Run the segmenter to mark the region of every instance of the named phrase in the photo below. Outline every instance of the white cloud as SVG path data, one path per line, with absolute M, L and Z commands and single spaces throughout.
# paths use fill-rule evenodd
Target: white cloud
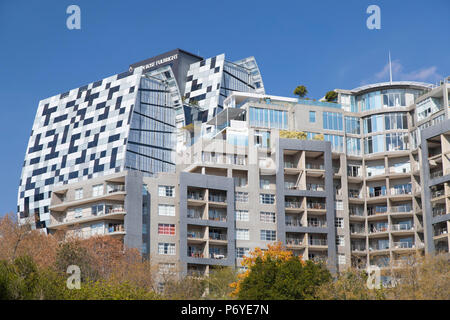
M 403 66 L 399 60 L 392 61 L 392 72 L 394 81 L 403 80 L 419 81 L 435 83 L 444 77 L 437 72 L 437 66 L 432 66 L 423 68 L 407 72 L 405 72 Z M 363 81 L 365 82 L 378 81 L 376 82 L 389 81 L 389 62 L 383 68 L 383 69 L 376 73 L 374 75 L 371 79 Z

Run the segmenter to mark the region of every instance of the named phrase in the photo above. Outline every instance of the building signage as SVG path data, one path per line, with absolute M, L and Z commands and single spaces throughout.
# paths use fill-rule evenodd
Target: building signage
M 161 66 L 162 65 L 167 63 L 178 59 L 178 53 L 172 55 L 158 59 L 154 60 L 142 65 L 144 71 L 145 71 L 152 68 Z M 141 65 L 136 65 L 133 67 L 134 66 L 130 66 L 130 72 L 133 71 L 134 68 L 139 66 Z

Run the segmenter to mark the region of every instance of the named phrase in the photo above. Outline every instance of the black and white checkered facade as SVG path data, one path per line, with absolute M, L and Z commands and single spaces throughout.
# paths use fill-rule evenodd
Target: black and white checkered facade
M 259 70 L 253 57 L 247 58 L 235 63 L 225 61 L 224 54 L 211 58 L 193 63 L 188 59 L 183 67 L 178 66 L 176 75 L 170 63 L 166 63 L 155 69 L 145 69 L 146 66 L 131 67 L 128 71 L 40 101 L 29 141 L 23 166 L 18 194 L 18 213 L 21 219 L 33 217 L 38 228 L 45 227 L 45 222 L 50 219 L 49 210 L 52 187 L 93 178 L 125 170 L 138 170 L 148 177 L 158 172 L 173 172 L 175 168 L 177 147 L 184 144 L 182 135 L 177 136 L 177 130 L 186 124 L 183 108 L 182 95 L 186 97 L 185 104 L 196 100 L 200 109 L 208 111 L 208 119 L 214 116 L 218 110 L 222 109 L 224 99 L 234 91 L 252 92 L 264 90 Z M 176 50 L 168 54 L 173 55 Z
M 40 102 L 27 148 L 18 194 L 18 210 L 20 218 L 35 217 L 38 227 L 44 227 L 43 222 L 49 220 L 49 207 L 52 187 L 121 171 L 126 168 L 140 170 L 149 175 L 156 171 L 172 171 L 174 167 L 174 147 L 175 115 L 173 109 L 173 96 L 179 94 L 176 87 L 168 85 L 173 76 L 170 69 L 143 76 L 139 68 L 132 73 L 127 72 L 109 77 L 62 94 L 45 99 Z
M 233 91 L 246 92 L 253 92 L 264 93 L 264 88 L 260 72 L 253 57 L 247 58 L 239 61 L 239 63 L 235 63 L 225 60 L 225 55 L 222 54 L 217 56 L 191 64 L 190 68 L 187 74 L 185 90 L 184 96 L 187 102 L 193 103 L 194 100 L 202 110 L 208 110 L 208 119 L 214 117 L 219 111 L 223 109 L 223 102 Z

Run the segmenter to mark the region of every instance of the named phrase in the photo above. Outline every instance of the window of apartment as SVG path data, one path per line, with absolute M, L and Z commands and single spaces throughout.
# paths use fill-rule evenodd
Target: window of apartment
M 236 240 L 249 240 L 249 229 L 236 229 Z
M 238 202 L 246 202 L 244 203 L 248 202 L 248 193 L 246 192 L 235 192 L 235 201 Z
M 274 204 L 275 202 L 275 195 L 273 194 L 260 194 L 260 203 L 263 204 Z
M 309 122 L 311 123 L 315 123 L 316 121 L 316 112 L 314 111 L 309 111 Z
M 238 210 L 235 212 L 236 216 L 235 217 L 236 221 L 249 221 L 249 212 L 246 210 Z
M 260 221 L 266 223 L 275 223 L 276 221 L 276 219 L 275 212 L 260 212 Z
M 162 255 L 175 255 L 176 251 L 175 250 L 175 244 L 173 243 L 158 243 L 158 253 Z
M 360 155 L 361 153 L 361 140 L 358 138 L 347 137 L 346 140 L 346 150 L 347 154 L 352 155 Z
M 243 257 L 249 253 L 249 248 L 243 247 L 237 247 L 236 250 L 236 257 L 239 258 L 245 258 Z
M 80 189 L 76 189 L 75 192 L 75 200 L 78 200 L 83 198 L 83 188 L 78 188 Z
M 367 175 L 368 177 L 372 176 L 381 175 L 385 174 L 385 167 L 382 165 L 379 165 L 375 166 L 367 166 L 366 169 Z
M 103 204 L 95 204 L 97 205 L 92 205 L 91 207 L 91 211 L 92 215 L 99 215 L 103 214 L 104 206 Z
M 173 224 L 158 224 L 158 234 L 161 235 L 175 235 L 175 225 Z
M 158 215 L 163 216 L 175 216 L 175 206 L 173 205 L 163 204 L 159 204 L 158 207 Z
M 339 200 L 335 201 L 335 209 L 338 210 L 344 210 L 343 207 L 343 202 L 342 200 Z
M 77 218 L 81 218 L 82 216 L 82 208 L 76 208 L 75 210 L 74 217 Z
M 344 140 L 343 136 L 337 135 L 324 134 L 324 140 L 327 141 L 331 141 L 332 151 L 337 152 L 343 152 L 343 144 Z
M 257 127 L 266 127 L 271 128 L 286 129 L 288 126 L 288 116 L 287 111 L 271 109 L 260 108 L 250 107 L 249 115 L 250 125 Z
M 345 254 L 338 254 L 338 264 L 341 265 L 345 265 L 346 263 L 346 259 Z
M 339 218 L 339 217 L 335 219 L 335 227 L 339 228 L 343 228 L 344 226 L 344 218 Z
M 173 186 L 162 186 L 160 185 L 158 189 L 158 194 L 159 196 L 168 197 L 175 197 L 175 187 Z
M 247 178 L 248 177 L 234 177 L 234 182 L 236 187 L 246 187 L 248 185 Z
M 343 131 L 343 119 L 342 114 L 333 112 L 323 112 L 323 129 Z
M 255 143 L 257 147 L 261 147 L 266 148 L 270 147 L 270 132 L 268 131 L 259 130 L 255 130 Z
M 173 263 L 160 263 L 158 266 L 158 270 L 160 274 L 171 274 L 175 272 L 175 264 Z
M 276 239 L 276 231 L 274 230 L 260 230 L 260 240 L 265 241 L 275 241 Z
M 347 168 L 347 175 L 351 177 L 360 177 L 361 175 L 361 166 L 357 165 L 348 165 Z
M 271 183 L 269 178 L 265 178 L 262 176 L 260 176 L 260 188 L 263 189 L 270 189 L 270 183 Z
M 345 240 L 344 236 L 340 235 L 336 236 L 336 242 L 337 246 L 345 246 Z
M 98 196 L 99 196 L 103 195 L 104 191 L 104 189 L 103 184 L 97 184 L 99 185 L 94 185 L 92 188 L 92 195 L 93 197 Z
M 360 121 L 358 117 L 345 116 L 345 129 L 346 133 L 356 134 L 360 134 Z
M 142 254 L 146 254 L 148 253 L 147 250 L 147 246 L 144 242 L 141 247 L 141 252 Z
M 143 223 L 142 226 L 142 232 L 143 234 L 147 234 L 148 233 L 147 230 L 147 223 Z

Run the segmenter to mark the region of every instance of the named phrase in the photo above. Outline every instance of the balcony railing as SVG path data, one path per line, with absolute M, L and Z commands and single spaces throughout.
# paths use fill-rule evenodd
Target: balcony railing
M 287 238 L 286 241 L 286 245 L 296 246 L 300 246 L 303 245 L 303 239 L 297 238 Z
M 120 185 L 117 184 L 113 185 L 108 185 L 107 189 L 108 191 L 108 193 L 122 192 L 125 191 L 125 187 L 124 185 Z
M 391 188 L 390 193 L 392 195 L 401 195 L 412 194 L 412 190 L 410 185 L 409 187 L 403 188 Z
M 198 193 L 190 193 L 190 192 L 187 194 L 187 198 L 193 200 L 204 200 L 204 196 L 202 194 Z
M 354 251 L 365 251 L 366 249 L 366 248 L 365 244 L 351 244 L 351 250 Z
M 308 220 L 308 227 L 326 227 L 327 225 L 326 221 L 324 220 Z
M 432 179 L 436 178 L 444 176 L 443 175 L 443 171 L 441 170 L 437 170 L 439 171 L 430 172 L 430 178 Z
M 208 198 L 209 201 L 214 202 L 226 202 L 226 196 L 220 195 L 210 194 Z
M 361 193 L 359 190 L 348 190 L 348 194 L 349 198 L 362 198 Z
M 289 182 L 285 182 L 285 189 L 292 190 L 300 190 L 300 187 L 295 184 L 296 183 Z
M 285 208 L 301 208 L 301 202 L 293 201 L 285 201 Z
M 434 198 L 440 197 L 444 195 L 445 193 L 445 191 L 443 190 L 436 190 L 431 192 L 431 197 Z
M 387 207 L 383 208 L 368 208 L 367 211 L 368 216 L 378 215 L 382 215 L 387 213 Z
M 393 231 L 405 231 L 414 230 L 414 226 L 413 226 L 409 224 L 392 224 L 390 230 Z
M 347 173 L 348 177 L 361 178 L 362 176 L 361 172 L 355 172 L 351 170 L 347 170 Z
M 187 237 L 193 239 L 202 239 L 203 237 L 201 232 L 197 231 L 188 231 L 187 233 Z
M 124 224 L 116 224 L 108 226 L 107 230 L 106 228 L 106 233 L 123 232 L 125 231 L 124 226 Z
M 440 235 L 447 234 L 448 232 L 447 228 L 438 228 L 440 229 L 436 229 L 434 233 L 434 236 L 438 236 Z
M 209 239 L 212 240 L 227 240 L 227 236 L 226 234 L 216 233 L 209 233 Z
M 325 239 L 309 239 L 308 242 L 309 245 L 318 246 L 326 246 L 327 244 L 327 240 Z
M 307 202 L 307 208 L 310 209 L 318 209 L 322 210 L 326 209 L 325 203 L 317 202 Z
M 310 163 L 306 163 L 306 169 L 323 170 L 324 170 L 324 165 L 322 164 Z
M 188 252 L 187 255 L 188 257 L 197 258 L 208 258 L 209 256 L 204 254 L 203 252 L 199 251 L 190 251 L 192 252 Z
M 227 217 L 225 214 L 213 214 L 209 213 L 208 218 L 209 220 L 214 221 L 226 221 Z
M 364 210 L 362 209 L 350 208 L 349 211 L 349 215 L 352 216 L 356 216 L 363 217 L 364 215 Z
M 318 191 L 324 191 L 324 185 L 322 184 L 307 184 L 306 187 L 307 190 Z
M 187 217 L 193 219 L 202 219 L 202 212 L 196 211 L 188 211 L 187 213 Z
M 386 196 L 386 190 L 373 190 L 375 191 L 370 191 L 369 193 L 369 197 L 377 197 Z
M 392 248 L 396 249 L 403 248 L 401 249 L 408 248 L 413 248 L 414 246 L 413 242 L 408 242 L 402 241 L 404 242 L 393 242 L 392 244 Z
M 364 234 L 366 233 L 365 228 L 366 227 L 360 226 L 350 226 L 350 230 L 351 234 Z
M 447 214 L 446 212 L 446 208 L 443 206 L 441 207 L 434 207 L 432 210 L 433 217 L 439 216 Z
M 286 220 L 285 223 L 286 226 L 295 227 L 301 227 L 302 225 L 302 224 L 301 220 Z
M 382 226 L 372 226 L 370 229 L 370 233 L 378 233 L 387 232 L 389 230 L 389 226 L 388 225 L 384 225 Z
M 384 250 L 388 250 L 390 246 L 388 244 L 384 245 L 380 245 L 377 243 L 372 243 L 374 244 L 369 244 L 369 250 L 371 251 Z
M 391 207 L 390 210 L 391 213 L 405 213 L 413 211 L 411 205 L 399 205 L 397 206 Z
M 227 257 L 226 253 L 224 252 L 212 252 L 209 254 L 209 258 L 216 259 L 226 259 Z
M 292 162 L 286 162 L 285 160 L 284 164 L 284 168 L 290 169 L 295 168 L 297 168 L 295 164 Z

